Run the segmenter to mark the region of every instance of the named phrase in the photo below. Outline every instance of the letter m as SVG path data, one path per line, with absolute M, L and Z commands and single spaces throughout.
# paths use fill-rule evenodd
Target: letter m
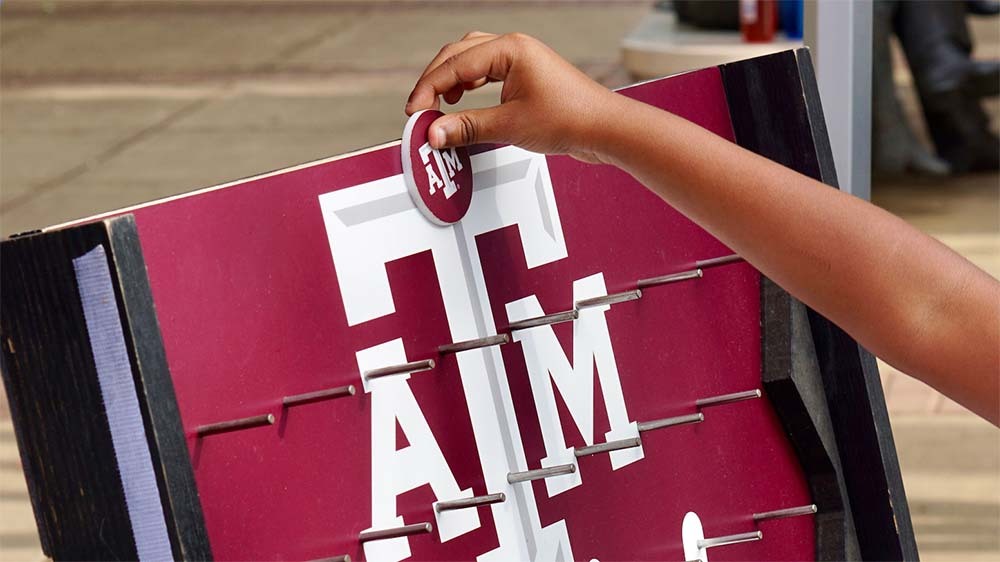
M 559 392 L 576 426 L 587 445 L 594 445 L 594 371 L 595 365 L 611 429 L 604 436 L 605 442 L 639 436 L 637 423 L 629 420 L 605 315 L 610 306 L 583 308 L 573 326 L 573 362 L 569 361 L 551 326 L 542 326 L 513 332 L 513 340 L 521 342 L 546 451 L 542 466 L 577 463 L 572 448 L 567 447 L 555 400 L 555 389 Z M 603 273 L 598 273 L 573 282 L 574 302 L 607 294 Z M 535 295 L 506 304 L 508 319 L 512 322 L 545 314 Z M 546 479 L 549 498 L 582 483 L 579 470 L 572 475 Z M 643 458 L 642 447 L 610 452 L 610 459 L 614 470 Z
M 457 171 L 461 171 L 463 167 L 461 160 L 457 153 L 455 147 L 441 151 L 447 170 L 448 177 L 454 177 Z

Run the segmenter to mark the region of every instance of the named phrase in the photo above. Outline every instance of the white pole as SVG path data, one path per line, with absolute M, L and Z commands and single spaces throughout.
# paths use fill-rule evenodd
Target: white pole
M 872 21 L 872 0 L 806 0 L 804 18 L 804 43 L 811 48 L 817 76 L 818 86 L 840 186 L 842 190 L 864 199 L 870 199 L 871 131 Z

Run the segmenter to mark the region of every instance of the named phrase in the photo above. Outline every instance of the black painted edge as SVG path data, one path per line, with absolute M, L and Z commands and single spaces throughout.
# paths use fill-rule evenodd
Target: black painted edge
M 792 297 L 768 278 L 760 275 L 761 320 L 762 384 L 769 400 L 792 445 L 805 475 L 811 495 L 819 510 L 815 519 L 816 560 L 849 560 L 846 498 L 835 463 L 825 445 L 796 379 L 806 375 L 793 372 L 793 331 L 803 327 L 793 326 Z M 802 168 L 809 162 L 788 147 L 796 142 L 788 132 L 757 121 L 770 110 L 769 102 L 761 88 L 761 77 L 757 74 L 768 71 L 777 71 L 783 78 L 779 81 L 787 88 L 790 82 L 798 82 L 793 53 L 785 52 L 719 66 L 736 142 L 743 147 L 771 158 L 773 153 L 782 157 L 781 163 L 796 169 Z M 799 115 L 800 123 L 795 128 L 800 140 L 810 142 L 802 152 L 812 151 L 811 140 L 803 131 L 807 123 L 804 115 Z M 798 95 L 795 88 L 786 94 L 793 99 Z M 811 389 L 822 383 L 814 380 Z M 792 106 L 784 110 L 796 112 Z
M 815 152 L 815 157 L 819 166 L 819 176 L 814 178 L 839 189 L 839 183 L 826 124 L 814 69 L 809 48 L 801 48 L 794 51 L 802 89 L 802 94 L 805 105 Z
M 879 449 L 885 469 L 884 473 L 888 479 L 889 493 L 888 497 L 902 548 L 903 560 L 919 562 L 919 552 L 917 547 L 909 508 L 888 412 L 875 356 L 857 343 L 852 341 L 857 348 L 871 407 L 871 413 L 878 438 Z
M 873 358 L 848 336 L 814 311 L 808 310 L 808 322 L 824 392 L 828 418 L 833 427 L 831 449 L 846 489 L 845 507 L 853 523 L 844 532 L 856 531 L 860 559 L 869 560 L 916 560 L 916 549 L 880 383 Z M 738 144 L 809 176 L 836 186 L 836 173 L 808 49 L 776 53 L 720 66 L 732 123 Z M 794 424 L 801 420 L 800 400 L 787 398 L 794 392 L 771 381 L 765 387 L 786 404 L 775 404 L 785 424 Z M 815 440 L 794 444 L 803 451 L 815 446 Z M 817 557 L 826 555 L 817 544 Z M 763 350 L 775 342 L 762 341 Z M 770 281 L 762 277 L 763 291 Z M 852 415 L 862 417 L 862 421 L 852 420 Z M 823 535 L 817 526 L 817 539 Z
M 917 561 L 919 557 L 889 417 L 876 361 L 873 355 L 830 321 L 810 309 L 810 322 L 814 328 L 814 337 L 827 334 L 841 341 L 851 352 L 849 369 L 862 377 L 868 411 L 869 431 L 874 435 L 885 481 L 885 495 L 880 498 L 890 509 L 881 522 L 886 533 L 896 532 L 894 542 L 899 548 L 899 559 Z M 809 48 L 799 48 L 795 53 L 820 174 L 816 179 L 836 188 L 840 188 L 811 56 Z M 854 466 L 854 458 L 846 458 L 845 463 L 845 478 L 849 478 L 848 472 L 854 472 L 855 478 L 848 480 L 850 489 L 857 488 L 850 483 L 864 478 L 870 467 Z M 833 406 L 844 403 L 843 397 L 834 395 Z M 823 375 L 836 379 L 844 375 L 831 371 Z M 848 441 L 852 437 L 838 433 L 838 440 Z M 872 544 L 875 558 L 883 555 Z M 847 397 L 847 401 L 854 401 L 856 397 Z M 860 535 L 864 530 L 858 529 Z
M 210 560 L 212 556 L 197 487 L 160 331 L 137 228 L 132 214 L 107 220 L 120 303 L 130 355 L 133 362 L 136 387 L 153 458 L 160 493 L 175 558 L 185 560 Z

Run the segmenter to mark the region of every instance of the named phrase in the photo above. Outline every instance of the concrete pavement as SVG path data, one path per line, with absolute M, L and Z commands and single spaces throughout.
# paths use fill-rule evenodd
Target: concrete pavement
M 620 2 L 609 7 L 572 3 L 541 6 L 504 2 L 418 8 L 358 7 L 354 4 L 214 4 L 204 10 L 183 2 L 174 10 L 137 3 L 129 9 L 80 10 L 74 3 L 7 2 L 0 22 L 3 45 L 0 68 L 4 91 L 1 101 L 4 165 L 0 171 L 0 232 L 8 234 L 371 145 L 398 137 L 405 119 L 401 108 L 409 88 L 439 47 L 470 30 L 522 30 L 544 39 L 597 78 L 615 79 L 618 40 L 644 11 L 642 3 Z M 498 95 L 495 87 L 468 97 L 475 102 Z M 50 14 L 40 8 L 50 3 L 56 7 Z

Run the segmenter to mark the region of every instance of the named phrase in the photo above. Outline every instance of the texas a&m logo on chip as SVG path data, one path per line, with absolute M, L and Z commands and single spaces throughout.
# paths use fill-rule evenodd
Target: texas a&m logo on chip
M 428 132 L 431 124 L 444 113 L 434 110 L 425 110 L 416 113 L 409 119 L 404 129 L 401 147 L 404 176 L 408 190 L 415 204 L 424 215 L 435 224 L 445 226 L 458 222 L 467 212 L 471 204 L 473 176 L 469 154 L 466 148 L 433 149 L 428 142 Z

